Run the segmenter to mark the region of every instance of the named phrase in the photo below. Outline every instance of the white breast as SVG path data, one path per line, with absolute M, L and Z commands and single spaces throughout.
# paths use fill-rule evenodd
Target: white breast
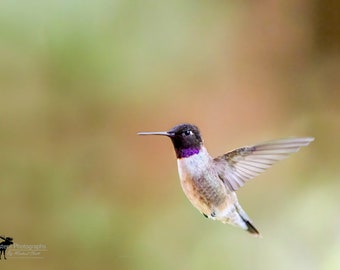
M 186 158 L 178 159 L 178 168 L 182 189 L 192 204 L 201 212 L 209 216 L 212 212 L 216 213 L 214 219 L 225 220 L 225 211 L 229 212 L 229 208 L 233 203 L 233 194 L 230 194 L 225 187 L 223 182 L 219 178 L 212 164 L 213 160 L 203 147 L 199 154 L 196 154 Z
M 191 203 L 201 212 L 207 214 L 207 215 L 211 213 L 211 209 L 209 209 L 207 202 L 206 204 L 204 198 L 197 188 L 197 182 L 193 179 L 202 179 L 210 165 L 208 164 L 211 162 L 211 158 L 204 147 L 199 153 L 186 158 L 179 159 L 177 160 L 178 164 L 178 170 L 180 178 L 182 188 L 185 194 L 188 198 Z
M 209 165 L 210 161 L 211 163 L 211 158 L 207 151 L 205 147 L 202 147 L 199 153 L 185 158 L 177 159 L 179 175 L 181 179 L 181 180 L 188 177 L 192 178 L 193 177 L 198 177 L 203 174 Z

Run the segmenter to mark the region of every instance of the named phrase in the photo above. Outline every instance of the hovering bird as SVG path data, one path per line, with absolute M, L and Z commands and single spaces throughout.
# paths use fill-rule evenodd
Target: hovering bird
M 233 225 L 241 228 L 256 236 L 259 236 L 259 232 L 255 227 L 252 222 L 239 203 L 235 192 L 249 180 L 260 174 L 276 162 L 287 157 L 291 154 L 298 151 L 302 146 L 306 146 L 315 139 L 311 137 L 295 138 L 289 138 L 270 141 L 250 146 L 241 147 L 215 158 L 211 157 L 204 145 L 200 132 L 197 126 L 190 124 L 180 124 L 165 132 L 140 132 L 139 135 L 160 135 L 169 137 L 173 144 L 177 158 L 178 170 L 182 189 L 189 200 L 205 217 Z

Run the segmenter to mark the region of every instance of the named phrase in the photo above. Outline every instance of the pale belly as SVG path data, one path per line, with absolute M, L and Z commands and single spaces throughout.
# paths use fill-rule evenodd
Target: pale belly
M 211 167 L 207 166 L 204 159 L 198 155 L 195 155 L 191 157 L 183 159 L 178 159 L 178 169 L 182 188 L 189 201 L 202 213 L 212 218 L 218 215 L 226 209 L 231 202 L 231 198 L 226 189 L 223 183 L 214 172 Z

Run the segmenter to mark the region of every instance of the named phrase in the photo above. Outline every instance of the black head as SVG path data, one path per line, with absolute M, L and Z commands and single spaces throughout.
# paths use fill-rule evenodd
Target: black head
M 194 125 L 188 124 L 181 124 L 174 127 L 167 132 L 148 132 L 138 133 L 141 135 L 162 135 L 167 136 L 171 139 L 175 149 L 177 158 L 182 158 L 191 156 L 191 155 L 199 153 L 201 146 L 203 142 L 198 128 Z
M 189 124 L 181 124 L 174 127 L 170 130 L 168 132 L 173 144 L 177 154 L 179 153 L 177 152 L 189 152 L 188 154 L 190 155 L 190 150 L 194 152 L 199 150 L 201 146 L 202 142 L 202 139 L 199 130 L 196 126 Z

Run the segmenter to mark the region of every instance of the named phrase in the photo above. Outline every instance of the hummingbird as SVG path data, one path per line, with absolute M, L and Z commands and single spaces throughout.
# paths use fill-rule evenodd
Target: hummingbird
M 201 134 L 197 126 L 190 124 L 180 124 L 165 132 L 141 132 L 137 135 L 157 135 L 166 136 L 170 138 L 174 147 L 177 159 L 178 171 L 181 185 L 185 194 L 194 207 L 196 208 L 207 218 L 220 221 L 225 224 L 230 224 L 241 228 L 256 236 L 260 236 L 259 231 L 255 227 L 250 219 L 239 203 L 237 198 L 236 191 L 240 188 L 249 180 L 260 174 L 276 162 L 285 158 L 291 154 L 298 151 L 302 146 L 306 146 L 315 139 L 312 137 L 292 138 L 278 139 L 236 149 L 215 158 L 211 157 L 203 143 Z

